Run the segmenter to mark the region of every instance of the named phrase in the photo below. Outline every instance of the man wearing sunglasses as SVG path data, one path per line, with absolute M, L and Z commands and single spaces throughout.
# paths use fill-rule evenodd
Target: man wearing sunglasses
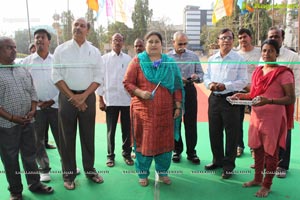
M 186 49 L 188 42 L 188 38 L 186 34 L 181 32 L 176 32 L 173 37 L 173 42 L 174 50 L 169 52 L 169 56 L 173 57 L 176 61 L 178 66 L 180 69 L 184 86 L 185 94 L 184 117 L 183 115 L 184 121 L 185 130 L 186 146 L 187 150 L 186 151 L 188 160 L 195 164 L 200 164 L 200 160 L 196 153 L 197 135 L 197 92 L 193 82 L 198 83 L 203 82 L 203 72 L 202 67 L 200 63 L 199 58 L 195 53 L 187 49 Z M 182 139 L 180 133 L 180 137 L 178 141 L 175 141 L 175 148 L 172 160 L 176 163 L 180 162 L 181 156 L 183 149 L 183 144 Z

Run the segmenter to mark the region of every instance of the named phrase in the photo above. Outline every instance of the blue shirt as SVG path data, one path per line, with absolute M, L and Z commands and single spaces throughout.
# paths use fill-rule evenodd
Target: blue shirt
M 182 76 L 184 78 L 190 78 L 192 74 L 196 74 L 198 75 L 198 79 L 196 82 L 200 83 L 203 82 L 203 77 L 204 73 L 202 69 L 201 62 L 200 64 L 199 58 L 195 53 L 191 51 L 186 49 L 185 52 L 180 55 L 175 52 L 175 50 L 172 50 L 172 51 L 168 53 L 168 55 L 176 60 Z
M 222 58 L 220 51 L 212 56 L 208 60 L 208 64 L 207 71 L 204 75 L 204 82 L 205 86 L 209 89 L 209 84 L 213 82 L 222 83 L 224 84 L 226 89 L 221 92 L 213 92 L 219 94 L 225 94 L 231 92 L 240 91 L 248 84 L 247 66 L 243 64 L 244 60 L 242 56 L 232 50 L 226 55 L 226 56 Z

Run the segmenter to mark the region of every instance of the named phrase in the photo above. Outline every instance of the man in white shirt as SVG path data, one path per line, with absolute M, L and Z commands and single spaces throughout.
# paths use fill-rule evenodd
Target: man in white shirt
M 281 65 L 286 66 L 292 69 L 294 74 L 295 82 L 295 91 L 296 97 L 299 97 L 300 91 L 300 68 L 299 70 L 300 65 L 294 63 L 299 63 L 300 61 L 298 54 L 282 46 L 282 45 L 284 38 L 284 31 L 276 27 L 270 27 L 268 33 L 268 39 L 273 39 L 277 41 L 280 47 L 280 51 L 279 55 L 276 60 L 280 66 Z M 276 176 L 279 178 L 285 178 L 287 173 L 287 170 L 289 170 L 290 159 L 291 141 L 291 130 L 288 130 L 286 141 L 286 149 L 280 149 L 279 154 L 279 159 L 280 161 L 276 172 Z
M 58 115 L 59 127 L 60 149 L 63 166 L 64 187 L 69 190 L 75 189 L 76 167 L 76 143 L 77 121 L 79 125 L 79 131 L 81 143 L 82 158 L 82 162 L 85 174 L 91 180 L 96 183 L 103 183 L 103 178 L 97 172 L 94 167 L 95 151 L 95 141 L 94 143 L 95 131 L 96 102 L 95 90 L 102 84 L 103 76 L 103 62 L 99 50 L 85 39 L 90 29 L 90 24 L 83 18 L 79 18 L 73 22 L 72 27 L 73 38 L 57 47 L 54 53 L 54 62 L 52 74 L 52 78 L 59 91 L 59 108 Z
M 37 151 L 36 155 L 37 157 L 37 163 L 39 164 L 41 173 L 41 181 L 47 182 L 51 180 L 49 173 L 51 168 L 50 169 L 49 159 L 45 147 L 45 133 L 49 126 L 50 125 L 52 133 L 54 137 L 55 142 L 57 146 L 59 145 L 58 126 L 58 90 L 54 84 L 51 78 L 52 65 L 53 61 L 53 56 L 49 53 L 49 48 L 51 37 L 50 33 L 45 29 L 39 29 L 34 32 L 34 40 L 37 51 L 27 57 L 23 60 L 23 64 L 28 68 L 33 78 L 34 85 L 36 89 L 38 98 L 39 100 L 37 105 L 37 109 L 34 126 L 34 130 L 35 134 Z
M 238 39 L 240 48 L 238 52 L 245 60 L 245 61 L 250 63 L 244 63 L 247 65 L 248 79 L 248 86 L 243 89 L 246 93 L 250 91 L 250 87 L 252 76 L 252 74 L 258 64 L 259 61 L 261 56 L 260 49 L 252 45 L 252 35 L 249 29 L 241 28 L 238 32 Z M 240 131 L 238 135 L 237 148 L 237 157 L 239 157 L 243 154 L 245 146 L 244 147 L 243 134 L 243 126 L 244 116 L 245 106 L 241 105 L 240 108 Z
M 121 120 L 122 140 L 122 155 L 126 164 L 129 165 L 135 164 L 131 157 L 131 151 L 132 151 L 130 139 L 130 101 L 131 97 L 125 89 L 122 82 L 128 65 L 131 60 L 131 57 L 123 52 L 122 53 L 122 49 L 124 41 L 124 37 L 119 33 L 115 33 L 112 37 L 112 51 L 102 56 L 105 68 L 104 79 L 103 83 L 96 92 L 99 96 L 99 105 L 101 110 L 106 112 L 107 132 L 107 150 L 108 152 L 106 165 L 109 167 L 113 167 L 115 164 L 115 137 L 116 127 L 120 113 Z

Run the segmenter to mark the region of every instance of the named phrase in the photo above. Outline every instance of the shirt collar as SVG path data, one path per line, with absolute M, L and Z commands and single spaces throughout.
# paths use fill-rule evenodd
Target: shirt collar
M 114 50 L 111 50 L 111 56 L 119 56 L 123 56 L 123 52 L 121 50 L 119 55 L 117 55 L 117 54 Z
M 73 45 L 77 46 L 79 48 L 86 45 L 90 43 L 90 41 L 89 43 L 86 39 L 85 41 L 80 47 L 77 42 L 73 39 L 71 39 Z
M 174 49 L 169 52 L 173 55 L 181 56 L 185 54 L 187 54 L 185 53 L 189 50 L 185 49 L 185 52 L 180 55 L 176 53 L 175 49 Z
M 44 59 L 43 58 L 39 56 L 37 52 L 36 51 L 33 55 L 32 53 L 32 59 L 39 59 L 47 60 L 50 56 L 51 55 L 49 51 L 48 54 L 46 58 Z
M 223 59 L 232 58 L 232 54 L 233 50 L 232 48 L 229 53 L 224 57 L 221 56 L 220 51 L 219 51 L 215 54 L 215 58 L 219 58 Z

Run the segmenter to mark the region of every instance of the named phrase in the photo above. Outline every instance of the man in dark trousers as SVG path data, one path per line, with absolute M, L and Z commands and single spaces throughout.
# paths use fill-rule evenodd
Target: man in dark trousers
M 186 147 L 187 159 L 196 164 L 200 164 L 200 160 L 196 153 L 195 149 L 197 144 L 197 92 L 194 83 L 199 83 L 203 82 L 203 71 L 198 56 L 193 52 L 187 49 L 186 49 L 188 42 L 188 38 L 186 34 L 181 32 L 176 32 L 173 37 L 173 43 L 174 49 L 168 55 L 174 58 L 178 62 L 177 64 L 180 69 L 182 75 L 182 79 L 184 84 L 185 95 L 184 116 L 183 115 L 184 122 L 186 143 Z M 183 143 L 180 135 L 179 141 L 175 141 L 175 148 L 172 160 L 175 162 L 180 162 L 181 156 L 183 149 Z
M 33 124 L 38 99 L 31 75 L 24 67 L 12 66 L 16 57 L 16 45 L 14 41 L 7 37 L 0 37 L 0 104 L 0 156 L 4 167 L 7 180 L 9 185 L 10 197 L 11 200 L 21 200 L 22 196 L 23 186 L 21 180 L 21 174 L 25 173 L 26 180 L 30 191 L 37 193 L 48 194 L 53 193 L 53 189 L 41 183 L 38 167 L 36 163 L 36 149 L 35 144 Z M 24 171 L 20 171 L 19 158 L 19 153 L 20 153 Z

